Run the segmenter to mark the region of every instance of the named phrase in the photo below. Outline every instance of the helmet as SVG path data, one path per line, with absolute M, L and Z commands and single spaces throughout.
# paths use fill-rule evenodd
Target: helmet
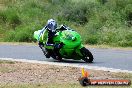
M 57 24 L 55 20 L 51 19 L 50 18 L 47 22 L 47 29 L 53 32 L 55 32 L 57 27 Z

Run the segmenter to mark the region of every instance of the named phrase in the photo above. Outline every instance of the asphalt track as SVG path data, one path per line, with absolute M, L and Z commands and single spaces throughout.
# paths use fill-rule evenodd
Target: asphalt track
M 22 59 L 32 60 L 43 61 L 57 63 L 65 63 L 63 64 L 68 63 L 69 65 L 69 63 L 74 65 L 75 64 L 79 64 L 81 66 L 94 66 L 110 68 L 125 70 L 132 71 L 132 50 L 124 50 L 108 49 L 93 48 L 89 48 L 89 49 L 93 54 L 94 58 L 94 62 L 92 63 L 86 63 L 83 61 L 68 60 L 64 60 L 61 62 L 57 62 L 57 61 L 52 59 L 52 58 L 49 59 L 45 58 L 45 57 L 42 52 L 40 48 L 36 45 L 0 45 L 0 58 L 5 58 Z

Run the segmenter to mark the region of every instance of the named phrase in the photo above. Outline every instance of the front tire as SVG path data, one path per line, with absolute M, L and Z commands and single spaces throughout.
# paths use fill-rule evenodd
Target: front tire
M 81 47 L 81 52 L 83 56 L 83 59 L 85 62 L 92 63 L 94 58 L 93 57 L 92 53 L 87 49 L 84 47 L 82 49 Z

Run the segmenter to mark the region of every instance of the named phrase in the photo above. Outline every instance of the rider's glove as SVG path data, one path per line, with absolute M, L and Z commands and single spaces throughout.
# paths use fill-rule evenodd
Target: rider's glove
M 54 47 L 55 49 L 59 49 L 63 47 L 62 46 L 61 44 L 55 44 Z

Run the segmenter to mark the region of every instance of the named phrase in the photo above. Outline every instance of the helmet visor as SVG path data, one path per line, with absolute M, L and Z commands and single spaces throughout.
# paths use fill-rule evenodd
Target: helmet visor
M 52 31 L 55 31 L 57 27 L 57 24 L 55 23 L 49 23 L 47 26 L 48 29 Z

